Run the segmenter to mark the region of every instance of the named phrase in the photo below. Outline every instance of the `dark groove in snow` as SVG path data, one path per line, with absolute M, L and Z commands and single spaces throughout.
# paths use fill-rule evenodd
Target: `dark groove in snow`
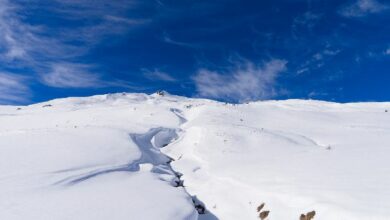
M 133 142 L 137 145 L 141 152 L 141 157 L 138 159 L 127 164 L 117 166 L 108 168 L 102 168 L 82 174 L 74 176 L 72 176 L 57 182 L 53 185 L 60 185 L 69 186 L 77 184 L 100 175 L 115 172 L 136 172 L 140 171 L 140 165 L 145 164 L 149 164 L 153 165 L 151 172 L 161 174 L 167 174 L 172 175 L 171 185 L 175 187 L 183 187 L 186 194 L 192 199 L 195 209 L 200 215 L 198 219 L 207 220 L 214 220 L 218 218 L 207 210 L 205 204 L 195 196 L 190 195 L 185 188 L 184 181 L 181 180 L 182 174 L 174 170 L 170 163 L 174 160 L 161 152 L 160 149 L 167 146 L 179 138 L 178 131 L 182 131 L 179 129 L 159 127 L 150 129 L 148 132 L 142 134 L 130 133 L 129 135 Z M 171 112 L 179 118 L 180 126 L 187 122 L 187 120 L 179 109 L 171 108 Z

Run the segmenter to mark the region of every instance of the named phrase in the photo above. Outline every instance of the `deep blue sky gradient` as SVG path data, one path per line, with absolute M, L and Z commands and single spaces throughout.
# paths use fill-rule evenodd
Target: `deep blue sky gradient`
M 67 2 L 54 0 L 34 1 L 21 0 L 13 1 L 0 0 L 0 6 L 7 9 L 0 13 L 0 30 L 4 36 L 0 40 L 0 71 L 4 77 L 10 76 L 24 87 L 21 92 L 7 81 L 2 84 L 0 74 L 0 102 L 7 104 L 26 104 L 60 97 L 81 96 L 114 92 L 152 92 L 162 89 L 174 94 L 195 97 L 208 97 L 221 100 L 236 102 L 260 99 L 286 99 L 290 98 L 317 99 L 341 102 L 372 101 L 390 101 L 390 5 L 386 1 L 372 0 L 295 0 L 254 1 L 243 0 L 207 1 L 195 0 L 171 1 L 166 0 L 146 1 L 111 1 L 71 0 Z M 234 75 L 238 69 L 245 72 L 247 64 L 254 65 L 260 78 L 265 65 L 273 60 L 285 61 L 285 68 L 272 73 L 274 78 L 266 83 L 265 95 L 237 96 L 232 91 L 226 97 L 220 93 L 212 95 L 201 89 L 197 78 L 202 70 L 217 74 L 220 80 L 226 79 L 236 86 Z M 9 53 L 13 47 L 23 51 L 22 55 Z M 214 92 L 212 82 L 207 82 L 208 89 Z M 85 78 L 95 78 L 92 82 L 82 83 Z M 57 65 L 62 65 L 61 71 L 53 71 Z M 4 38 L 8 33 L 14 40 Z M 26 96 L 19 99 L 13 96 Z

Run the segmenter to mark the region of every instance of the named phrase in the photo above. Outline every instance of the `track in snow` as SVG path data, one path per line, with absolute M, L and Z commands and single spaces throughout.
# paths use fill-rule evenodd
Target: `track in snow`
M 159 148 L 163 147 L 167 145 L 178 137 L 175 129 L 167 128 L 154 128 L 143 134 L 137 134 L 131 133 L 129 135 L 132 140 L 138 147 L 141 152 L 141 157 L 136 160 L 126 164 L 109 167 L 105 167 L 96 169 L 85 173 L 72 176 L 59 181 L 54 184 L 57 185 L 73 185 L 97 176 L 113 172 L 135 172 L 140 171 L 141 165 L 145 165 L 149 164 L 152 165 L 152 172 L 163 174 L 168 174 L 176 176 L 176 173 L 173 172 L 169 165 L 171 158 L 168 157 L 160 152 Z
M 69 186 L 80 183 L 89 179 L 102 175 L 114 172 L 137 172 L 142 170 L 142 167 L 150 167 L 151 172 L 159 174 L 165 174 L 165 177 L 159 178 L 163 181 L 168 181 L 173 187 L 184 187 L 184 182 L 180 179 L 182 174 L 173 170 L 170 164 L 173 160 L 173 159 L 162 153 L 160 149 L 170 144 L 179 138 L 178 131 L 182 131 L 179 129 L 167 128 L 163 127 L 151 128 L 148 132 L 142 134 L 132 133 L 129 134 L 130 138 L 138 147 L 141 152 L 141 157 L 138 159 L 127 164 L 117 166 L 100 168 L 81 174 L 68 177 L 53 184 L 58 185 Z M 217 219 L 213 214 L 206 210 L 204 203 L 199 200 L 196 196 L 192 196 L 185 190 L 187 194 L 191 197 L 195 207 L 199 214 L 205 214 L 199 216 L 199 219 L 204 220 L 215 220 Z M 171 112 L 177 116 L 180 122 L 180 126 L 187 122 L 187 120 L 179 109 L 171 109 Z

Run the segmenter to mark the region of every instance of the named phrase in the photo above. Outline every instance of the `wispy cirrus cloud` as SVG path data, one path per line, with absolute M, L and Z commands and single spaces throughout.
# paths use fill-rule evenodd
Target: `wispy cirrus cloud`
M 281 73 L 287 69 L 286 65 L 288 61 L 277 59 L 273 59 L 260 65 L 254 63 L 246 60 L 236 62 L 230 67 L 222 71 L 217 71 L 206 69 L 200 69 L 197 74 L 193 78 L 199 96 L 213 98 L 242 102 L 246 101 L 264 99 L 268 99 L 276 96 L 278 92 L 275 88 L 276 80 L 280 73 Z
M 201 48 L 202 46 L 200 44 L 184 42 L 175 40 L 171 38 L 168 34 L 169 33 L 164 32 L 162 38 L 163 42 L 170 44 L 179 46 L 184 47 L 195 49 Z
M 390 47 L 388 47 L 384 52 L 385 55 L 390 55 Z
M 126 34 L 133 28 L 150 22 L 147 18 L 125 16 L 127 11 L 138 4 L 127 1 L 104 1 L 100 0 L 94 1 L 89 0 L 49 1 L 44 4 L 35 1 L 27 2 L 4 0 L 0 0 L 0 62 L 3 68 L 22 69 L 28 69 L 35 74 L 35 79 L 47 86 L 59 88 L 82 88 L 112 86 L 125 86 L 127 84 L 113 78 L 111 83 L 107 83 L 103 80 L 104 74 L 99 73 L 97 66 L 93 63 L 87 63 L 79 62 L 80 57 L 84 56 L 107 36 Z M 31 16 L 35 13 L 31 11 L 41 9 L 40 15 L 50 14 L 50 18 L 68 22 L 73 25 L 66 26 L 50 25 L 50 22 L 28 22 Z M 23 93 L 10 92 L 7 99 L 22 100 Z M 25 83 L 14 75 L 6 79 L 7 71 L 2 74 L 3 80 Z M 7 94 L 5 90 L 13 87 L 3 85 L 1 92 Z M 28 84 L 22 87 L 18 84 L 24 92 Z
M 296 39 L 297 39 L 299 35 L 306 34 L 307 30 L 308 31 L 310 32 L 318 23 L 321 20 L 322 16 L 323 15 L 313 13 L 313 12 L 308 11 L 298 16 L 293 19 L 292 26 L 291 25 L 292 36 Z
M 175 82 L 178 80 L 176 79 L 169 74 L 165 72 L 161 71 L 158 69 L 148 70 L 150 69 L 143 68 L 141 70 L 144 76 L 150 80 L 155 81 Z
M 317 70 L 325 65 L 326 62 L 331 59 L 335 56 L 339 54 L 341 51 L 340 49 L 330 48 L 326 48 L 323 50 L 315 53 L 307 60 L 301 64 L 298 68 L 296 72 L 298 75 L 301 74 L 309 72 L 313 70 Z
M 1 50 L 0 57 L 3 62 L 11 62 L 15 60 L 15 59 L 24 60 L 28 59 L 29 53 L 33 52 L 32 51 L 31 45 L 36 45 L 38 40 L 36 37 L 34 32 L 38 32 L 39 28 L 28 25 L 21 22 L 21 18 L 17 14 L 18 8 L 7 0 L 0 0 L 0 30 L 2 34 L 0 36 L 0 46 Z
M 356 0 L 356 1 L 342 8 L 339 12 L 342 16 L 349 17 L 362 17 L 371 14 L 380 13 L 384 11 L 389 9 L 389 5 L 387 5 L 383 3 L 376 0 Z
M 95 73 L 91 71 L 91 66 L 83 64 L 67 63 L 53 63 L 50 71 L 46 73 L 42 73 L 41 76 L 43 83 L 49 86 L 59 88 L 84 88 L 105 86 L 104 82 L 101 82 L 100 75 Z
M 60 88 L 69 88 L 73 89 L 78 88 L 93 88 L 114 87 L 127 88 L 135 90 L 141 90 L 142 88 L 138 86 L 133 83 L 127 81 L 116 79 L 111 79 L 107 80 L 99 71 L 96 71 L 96 67 L 93 65 L 77 63 L 71 63 L 63 62 L 61 63 L 52 63 L 50 68 L 48 72 L 44 72 L 40 73 L 40 79 L 42 83 L 51 87 Z
M 27 85 L 27 82 L 28 78 L 24 76 L 14 74 L 6 72 L 0 72 L 0 104 L 15 103 L 23 103 L 27 101 L 30 95 L 31 91 Z

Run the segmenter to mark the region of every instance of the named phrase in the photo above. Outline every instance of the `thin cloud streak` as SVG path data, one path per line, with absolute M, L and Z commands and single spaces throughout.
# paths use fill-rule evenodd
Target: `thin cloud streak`
M 349 17 L 362 17 L 367 15 L 372 14 L 380 13 L 390 8 L 389 7 L 389 6 L 375 0 L 357 0 L 357 1 L 341 9 L 339 12 L 342 16 Z
M 298 16 L 293 19 L 292 25 L 291 27 L 292 35 L 294 39 L 298 39 L 300 35 L 305 34 L 309 31 L 310 32 L 317 24 L 321 19 L 322 17 L 322 15 L 313 13 L 313 12 L 308 11 L 303 14 Z
M 0 0 L 0 30 L 2 34 L 0 37 L 0 59 L 3 63 L 4 67 L 8 66 L 22 68 L 26 67 L 32 69 L 40 79 L 39 82 L 51 87 L 62 88 L 92 88 L 110 86 L 124 86 L 122 81 L 112 79 L 113 83 L 107 83 L 100 79 L 104 76 L 98 72 L 97 66 L 92 63 L 85 64 L 74 61 L 85 55 L 106 36 L 126 34 L 130 29 L 128 28 L 146 24 L 150 20 L 146 19 L 136 19 L 126 18 L 122 16 L 127 8 L 136 6 L 121 1 L 108 3 L 105 1 L 75 0 L 65 1 L 56 1 L 48 6 L 42 6 L 42 8 L 48 7 L 48 10 L 56 12 L 54 15 L 66 20 L 74 20 L 91 19 L 95 21 L 90 24 L 66 28 L 62 27 L 61 31 L 53 31 L 50 26 L 42 25 L 34 25 L 24 22 L 24 18 L 21 15 L 25 16 L 24 11 L 30 9 L 8 0 Z M 46 35 L 58 32 L 62 34 L 48 35 Z M 76 46 L 71 42 L 78 42 Z M 113 10 L 108 11 L 107 7 Z M 32 2 L 30 6 L 36 4 Z
M 5 72 L 0 72 L 0 104 L 17 103 L 23 103 L 27 102 L 29 97 L 30 97 L 31 91 L 26 84 L 28 79 L 27 77 Z
M 165 32 L 164 31 L 162 40 L 166 43 L 183 47 L 185 47 L 193 49 L 197 49 L 202 48 L 202 45 L 193 43 L 182 42 L 180 41 L 174 40 Z
M 41 75 L 41 80 L 42 78 L 43 83 L 49 86 L 59 88 L 84 88 L 97 87 L 104 86 L 104 83 L 100 79 L 99 75 L 90 71 L 91 66 L 83 64 L 67 63 L 53 63 L 51 69 L 51 71 L 47 73 Z
M 324 67 L 326 61 L 339 54 L 342 51 L 339 49 L 333 49 L 327 48 L 322 51 L 316 53 L 312 55 L 312 57 L 302 64 L 300 65 L 296 71 L 297 76 L 298 75 L 302 74 Z
M 145 68 L 141 69 L 141 70 L 144 76 L 148 79 L 154 81 L 159 81 L 172 82 L 176 82 L 177 80 L 173 77 L 167 73 L 165 72 L 163 72 L 158 69 L 150 70 Z
M 383 53 L 386 55 L 390 55 L 390 47 Z

